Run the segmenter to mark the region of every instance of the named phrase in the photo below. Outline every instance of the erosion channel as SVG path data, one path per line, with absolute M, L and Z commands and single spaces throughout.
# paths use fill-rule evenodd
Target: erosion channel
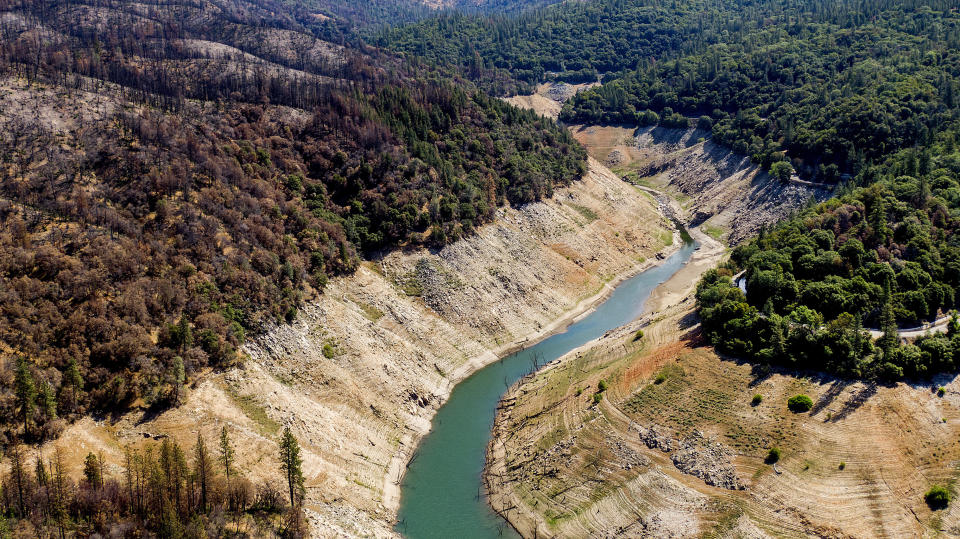
M 478 371 L 456 386 L 447 402 L 441 407 L 433 420 L 431 431 L 423 440 L 403 479 L 397 531 L 410 538 L 446 537 L 479 538 L 519 537 L 511 527 L 489 507 L 482 488 L 482 472 L 488 443 L 498 401 L 509 386 L 533 370 L 602 335 L 609 330 L 629 322 L 643 313 L 645 302 L 655 288 L 685 266 L 698 245 L 684 233 L 685 245 L 660 264 L 621 283 L 606 300 L 592 312 L 569 326 L 566 331 L 554 335 L 533 346 L 510 355 Z

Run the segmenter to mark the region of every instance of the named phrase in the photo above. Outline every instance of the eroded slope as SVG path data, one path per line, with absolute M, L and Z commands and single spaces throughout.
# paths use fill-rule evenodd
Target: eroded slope
M 828 187 L 797 180 L 783 182 L 773 179 L 747 156 L 738 154 L 712 141 L 709 132 L 696 129 L 687 130 L 656 127 L 633 128 L 598 126 L 575 126 L 571 129 L 578 141 L 588 147 L 592 156 L 609 166 L 613 171 L 634 182 L 670 193 L 679 201 L 689 216 L 690 223 L 731 244 L 736 244 L 756 234 L 763 225 L 778 221 L 804 205 L 812 198 L 823 200 L 831 194 Z
M 957 508 L 934 512 L 923 503 L 923 493 L 933 484 L 952 484 L 958 474 L 960 407 L 956 380 L 946 376 L 928 385 L 879 386 L 818 376 L 766 370 L 720 357 L 700 342 L 690 299 L 677 306 L 610 333 L 511 390 L 504 399 L 491 445 L 487 476 L 493 505 L 524 533 L 563 537 L 638 536 L 804 537 L 906 537 L 960 534 Z M 815 405 L 809 413 L 794 414 L 787 409 L 786 400 L 799 392 L 811 396 Z M 771 446 L 782 449 L 781 461 L 773 466 L 764 460 Z M 601 379 L 608 387 L 596 405 L 593 399 Z M 750 404 L 755 393 L 764 397 L 758 405 Z M 945 396 L 937 397 L 936 385 L 945 386 Z M 643 339 L 635 339 L 638 328 L 644 331 Z

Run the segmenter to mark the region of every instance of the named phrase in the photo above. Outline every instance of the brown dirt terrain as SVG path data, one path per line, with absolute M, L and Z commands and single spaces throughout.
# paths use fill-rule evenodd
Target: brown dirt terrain
M 774 180 L 746 156 L 735 153 L 709 140 L 711 134 L 705 130 L 652 127 L 574 125 L 569 128 L 575 138 L 588 149 L 590 156 L 606 166 L 615 174 L 637 185 L 668 195 L 679 204 L 677 215 L 691 226 L 698 226 L 707 235 L 730 244 L 736 244 L 756 234 L 762 226 L 780 220 L 807 203 L 811 197 L 821 201 L 830 195 L 830 188 L 806 182 L 793 181 L 785 183 Z M 534 95 L 512 97 L 506 100 L 519 107 L 530 108 L 548 117 L 557 118 L 563 103 L 588 85 L 543 84 Z
M 936 380 L 933 385 L 901 385 L 887 387 L 759 369 L 719 356 L 699 342 L 690 300 L 609 333 L 512 389 L 504 398 L 489 451 L 486 479 L 492 503 L 526 536 L 571 537 L 641 536 L 798 537 L 911 537 L 960 534 L 960 510 L 930 511 L 922 495 L 933 484 L 954 485 L 960 453 L 960 386 L 955 379 Z M 679 471 L 681 443 L 699 440 L 686 455 L 715 477 L 728 467 L 745 488 L 733 490 L 708 485 L 705 479 Z M 811 413 L 794 414 L 787 409 L 786 400 L 797 393 L 809 394 L 815 403 Z M 773 467 L 763 460 L 774 445 L 784 452 L 780 462 Z M 599 405 L 592 404 L 600 379 L 609 384 Z M 933 390 L 941 383 L 948 391 L 942 399 Z M 750 405 L 754 393 L 764 396 L 759 406 Z M 642 327 L 645 337 L 635 342 L 634 333 Z
M 561 82 L 559 83 L 545 83 L 538 86 L 537 92 L 531 95 L 523 95 L 507 98 L 504 100 L 520 108 L 532 109 L 542 115 L 556 120 L 560 114 L 563 104 L 578 92 L 596 85 L 596 83 L 590 84 L 570 84 Z
M 253 480 L 279 478 L 276 441 L 281 427 L 290 426 L 302 445 L 307 486 L 308 515 L 314 535 L 321 537 L 394 536 L 391 527 L 399 500 L 398 484 L 405 465 L 434 415 L 457 381 L 515 347 L 551 333 L 601 300 L 617 281 L 653 264 L 655 254 L 676 248 L 671 224 L 659 214 L 652 199 L 593 161 L 589 173 L 577 184 L 557 191 L 553 199 L 519 208 L 503 208 L 494 223 L 481 228 L 477 234 L 438 251 L 396 252 L 363 265 L 354 276 L 332 280 L 321 297 L 307 306 L 293 324 L 273 328 L 247 346 L 244 367 L 193 379 L 185 405 L 152 417 L 134 413 L 114 421 L 85 420 L 69 427 L 55 444 L 64 449 L 70 475 L 78 476 L 87 451 L 102 451 L 107 463 L 121 463 L 123 446 L 172 435 L 186 447 L 192 447 L 198 430 L 212 441 L 223 424 L 231 429 L 240 469 Z
M 783 183 L 772 179 L 746 156 L 740 155 L 709 140 L 710 132 L 693 129 L 686 130 L 655 127 L 634 128 L 619 126 L 572 126 L 571 130 L 577 140 L 587 147 L 592 157 L 605 164 L 615 173 L 633 182 L 668 194 L 678 201 L 687 215 L 691 226 L 700 226 L 707 234 L 734 245 L 752 236 L 765 224 L 778 221 L 805 204 L 812 197 L 821 200 L 830 195 L 828 188 L 801 182 Z

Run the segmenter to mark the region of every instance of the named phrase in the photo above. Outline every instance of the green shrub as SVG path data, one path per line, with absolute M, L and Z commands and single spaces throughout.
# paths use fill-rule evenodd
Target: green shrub
M 812 399 L 806 395 L 800 394 L 792 397 L 788 400 L 788 408 L 795 413 L 800 413 L 809 411 L 813 405 Z
M 843 461 L 841 461 L 838 466 L 839 470 L 844 470 L 846 466 L 846 463 Z
M 666 379 L 666 375 L 662 373 L 660 373 L 655 377 L 654 382 L 656 384 L 662 384 Z
M 644 338 L 644 334 L 643 330 L 638 330 L 634 335 L 632 340 L 635 342 L 640 340 Z
M 948 490 L 942 486 L 933 485 L 926 493 L 924 497 L 925 501 L 932 510 L 936 510 L 946 508 L 949 504 L 951 496 Z
M 598 384 L 598 388 L 599 392 L 603 392 L 607 390 L 608 386 L 608 385 L 605 380 L 600 380 Z
M 781 457 L 781 450 L 777 447 L 772 447 L 768 452 L 765 462 L 769 464 L 773 464 L 779 461 Z
M 322 352 L 325 358 L 332 359 L 335 355 L 335 349 L 333 345 L 329 342 L 328 342 L 323 345 Z
M 937 395 L 940 397 L 942 397 L 944 396 L 946 391 L 944 387 L 942 386 L 940 386 L 937 391 Z
M 593 403 L 598 405 L 601 401 L 603 397 L 601 396 L 604 395 L 600 392 L 598 392 L 593 395 Z
M 751 405 L 753 406 L 757 406 L 762 403 L 763 399 L 762 395 L 758 393 L 754 395 L 751 401 Z

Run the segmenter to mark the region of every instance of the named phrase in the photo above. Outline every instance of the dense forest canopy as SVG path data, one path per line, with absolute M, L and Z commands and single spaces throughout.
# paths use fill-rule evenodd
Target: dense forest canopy
M 900 344 L 896 326 L 911 327 L 943 316 L 958 305 L 960 282 L 960 157 L 955 130 L 941 133 L 933 144 L 921 150 L 908 149 L 866 170 L 860 180 L 868 186 L 848 189 L 835 198 L 810 207 L 734 251 L 728 265 L 708 274 L 698 286 L 698 306 L 708 338 L 723 351 L 741 357 L 811 369 L 821 369 L 852 376 L 875 376 L 887 379 L 925 376 L 960 366 L 960 325 L 951 321 L 948 333 L 920 338 L 914 344 Z M 874 345 L 862 328 L 869 327 L 884 332 Z M 742 269 L 746 295 L 730 278 Z
M 557 3 L 561 0 L 355 0 L 351 1 L 337 0 L 288 0 L 283 9 L 314 30 L 320 36 L 329 39 L 336 35 L 338 39 L 354 40 L 358 37 L 356 31 L 375 32 L 389 26 L 415 22 L 435 16 L 439 13 L 493 13 L 501 15 L 517 13 Z
M 529 93 L 532 84 L 548 80 L 583 82 L 603 80 L 603 85 L 577 95 L 562 111 L 561 120 L 572 123 L 684 126 L 693 119 L 714 132 L 716 140 L 768 167 L 783 161 L 776 172 L 786 177 L 795 170 L 804 178 L 833 184 L 856 174 L 866 165 L 900 149 L 926 143 L 956 115 L 960 19 L 954 2 L 936 1 L 893 2 L 885 0 L 826 2 L 792 2 L 786 0 L 664 3 L 633 0 L 601 0 L 536 9 L 515 17 L 450 14 L 380 32 L 370 38 L 377 44 L 444 64 L 461 65 L 466 74 L 494 93 Z
M 107 411 L 176 402 L 184 375 L 233 363 L 246 334 L 276 320 L 291 320 L 303 300 L 323 287 L 329 276 L 351 272 L 364 254 L 403 246 L 444 246 L 492 219 L 498 205 L 540 200 L 584 173 L 586 155 L 567 132 L 550 121 L 487 96 L 466 81 L 365 48 L 347 49 L 315 39 L 293 20 L 272 15 L 281 5 L 195 1 L 144 6 L 127 1 L 54 1 L 4 3 L 12 16 L 0 16 L 0 99 L 4 99 L 0 120 L 0 339 L 4 361 L 0 412 L 6 441 L 24 431 L 31 440 L 56 433 L 65 418 L 91 409 Z M 33 396 L 12 391 L 16 380 L 39 389 Z M 15 370 L 15 357 L 27 358 L 29 368 Z
M 582 123 L 644 124 L 668 121 L 674 116 L 704 117 L 704 124 L 713 128 L 714 139 L 764 165 L 786 160 L 805 178 L 831 183 L 857 174 L 863 167 L 903 148 L 929 144 L 935 134 L 957 119 L 960 105 L 957 81 L 960 76 L 960 15 L 954 10 L 938 10 L 925 5 L 911 8 L 890 8 L 849 27 L 835 22 L 789 24 L 750 33 L 737 42 L 712 45 L 701 52 L 658 63 L 647 62 L 642 67 L 578 95 L 563 109 L 562 120 Z
M 850 28 L 869 20 L 888 7 L 905 4 L 888 0 L 801 1 L 797 0 L 740 0 L 664 2 L 656 0 L 596 0 L 587 2 L 565 2 L 558 5 L 526 11 L 519 16 L 448 14 L 382 31 L 368 37 L 372 43 L 444 64 L 461 66 L 485 87 L 495 92 L 514 93 L 535 83 L 551 80 L 574 82 L 595 81 L 600 76 L 614 77 L 647 64 L 699 52 L 709 45 L 718 43 L 739 44 L 747 34 L 761 29 L 785 27 L 793 24 L 827 22 Z M 928 2 L 913 0 L 905 5 L 931 6 L 936 11 L 949 10 L 953 5 L 950 1 Z

